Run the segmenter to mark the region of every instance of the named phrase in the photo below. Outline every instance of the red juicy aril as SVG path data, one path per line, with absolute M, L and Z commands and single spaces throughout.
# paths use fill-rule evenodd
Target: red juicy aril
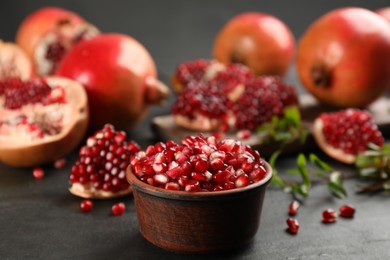
M 79 42 L 93 37 L 99 33 L 98 29 L 87 22 L 77 14 L 71 11 L 56 7 L 45 7 L 35 11 L 27 16 L 20 25 L 17 32 L 16 39 L 17 44 L 27 53 L 33 63 L 37 74 L 42 75 L 52 74 L 60 61 L 69 49 Z
M 142 120 L 147 113 L 149 105 L 161 103 L 168 96 L 168 88 L 161 82 L 157 80 L 157 73 L 154 61 L 144 46 L 135 39 L 129 36 L 121 34 L 102 34 L 87 41 L 83 41 L 70 50 L 62 61 L 57 71 L 57 74 L 74 79 L 82 83 L 87 91 L 91 116 L 90 130 L 94 130 L 99 129 L 107 123 L 111 123 L 118 129 L 124 130 L 134 126 Z
M 139 151 L 139 147 L 134 141 L 126 141 L 126 133 L 122 131 L 116 131 L 112 125 L 106 125 L 86 140 L 86 145 L 81 148 L 79 153 L 79 157 L 71 169 L 71 174 L 69 179 L 71 183 L 70 192 L 77 196 L 85 198 L 109 198 L 123 196 L 131 193 L 131 188 L 126 179 L 125 172 L 130 160 L 130 156 Z
M 368 150 L 369 142 L 383 147 L 384 141 L 383 137 L 376 124 L 373 122 L 371 114 L 367 111 L 355 109 L 348 109 L 330 113 L 323 113 L 314 121 L 313 128 L 313 134 L 317 143 L 320 147 L 325 152 L 330 156 L 344 163 L 353 163 L 355 160 L 358 153 Z
M 19 167 L 35 166 L 41 164 L 52 162 L 66 155 L 77 146 L 83 137 L 87 128 L 88 120 L 87 97 L 84 88 L 78 83 L 68 79 L 57 77 L 49 77 L 45 78 L 25 81 L 15 78 L 10 78 L 0 82 L 0 160 L 6 164 Z
M 197 60 L 179 65 L 174 77 L 177 82 L 191 74 L 191 70 L 194 70 L 194 74 L 202 74 L 202 77 L 187 77 L 193 81 L 181 80 L 180 85 L 182 90 L 179 94 L 176 101 L 173 105 L 172 110 L 176 123 L 179 125 L 192 130 L 205 131 L 215 130 L 225 125 L 229 126 L 236 129 L 246 129 L 253 130 L 262 124 L 269 121 L 274 116 L 282 116 L 284 109 L 288 106 L 296 106 L 298 101 L 294 87 L 284 84 L 279 78 L 273 77 L 256 77 L 244 66 L 236 64 L 224 65 L 214 61 L 207 63 L 203 60 Z M 205 72 L 200 73 L 201 69 Z
M 0 40 L 0 80 L 4 80 L 10 77 L 14 78 L 18 78 L 22 80 L 27 80 L 32 76 L 33 72 L 32 65 L 26 53 L 17 45 L 9 42 L 5 42 Z
M 244 187 L 260 180 L 265 176 L 266 172 L 265 168 L 258 152 L 253 150 L 248 146 L 244 146 L 240 142 L 230 139 L 225 139 L 218 141 L 213 137 L 200 136 L 187 136 L 179 145 L 169 140 L 165 143 L 160 142 L 150 146 L 144 151 L 139 152 L 131 158 L 130 164 L 130 168 L 133 174 L 142 181 L 154 186 L 169 190 L 178 190 L 190 192 L 211 191 L 217 191 L 226 190 Z
M 334 10 L 321 17 L 310 26 L 299 41 L 297 52 L 297 69 L 299 77 L 304 87 L 321 102 L 330 105 L 343 108 L 352 107 L 365 107 L 382 95 L 386 89 L 390 89 L 390 25 L 378 15 L 366 9 L 354 7 L 347 7 Z

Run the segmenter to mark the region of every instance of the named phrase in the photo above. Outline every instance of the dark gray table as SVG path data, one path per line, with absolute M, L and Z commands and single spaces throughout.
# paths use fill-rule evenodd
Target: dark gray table
M 390 259 L 390 195 L 385 193 L 370 195 L 357 195 L 353 192 L 359 180 L 355 179 L 345 181 L 350 195 L 346 200 L 335 199 L 328 194 L 326 185 L 319 184 L 314 186 L 309 197 L 299 211 L 300 231 L 296 237 L 285 233 L 285 221 L 291 196 L 278 189 L 268 189 L 264 205 L 260 229 L 252 243 L 245 247 L 227 254 L 210 256 L 180 255 L 164 251 L 148 243 L 138 231 L 134 205 L 131 197 L 120 200 L 97 201 L 92 212 L 84 214 L 79 211 L 80 199 L 71 195 L 67 190 L 70 164 L 75 161 L 75 153 L 68 157 L 69 164 L 64 170 L 54 170 L 49 166 L 45 167 L 46 175 L 43 180 L 34 180 L 29 169 L 15 169 L 0 164 L 0 259 L 276 259 Z M 146 46 L 156 61 L 162 79 L 166 81 L 179 62 L 201 57 L 209 58 L 215 34 L 228 19 L 237 13 L 250 10 L 267 12 L 279 17 L 287 23 L 293 31 L 296 38 L 300 37 L 306 27 L 318 16 L 333 8 L 343 5 L 354 5 L 374 9 L 387 5 L 389 1 L 329 1 L 324 2 L 310 1 L 198 1 L 147 0 L 137 1 L 97 1 L 57 1 L 58 5 L 75 10 L 103 30 L 131 34 Z M 0 5 L 0 39 L 13 40 L 18 24 L 26 14 L 41 6 L 52 4 L 51 1 L 15 1 L 1 0 Z M 152 108 L 148 118 L 142 124 L 129 132 L 130 138 L 137 140 L 143 147 L 155 141 L 150 128 L 151 117 L 168 113 L 173 96 L 163 108 Z M 339 219 L 336 224 L 326 225 L 321 223 L 321 212 L 328 207 L 336 208 L 345 203 L 355 204 L 357 210 L 356 217 L 351 220 Z M 111 206 L 118 201 L 125 201 L 127 208 L 125 214 L 119 217 L 110 216 Z M 294 165 L 294 157 L 287 157 L 280 160 L 279 169 L 281 173 Z M 286 78 L 287 82 L 296 85 L 302 92 L 293 67 Z M 335 167 L 345 172 L 353 172 L 352 168 L 333 163 Z

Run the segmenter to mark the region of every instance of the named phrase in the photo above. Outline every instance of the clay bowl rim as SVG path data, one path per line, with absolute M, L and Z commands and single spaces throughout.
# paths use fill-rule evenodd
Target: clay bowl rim
M 256 188 L 265 187 L 269 184 L 273 176 L 272 171 L 272 167 L 263 159 L 260 160 L 265 164 L 266 171 L 266 175 L 259 181 L 249 185 L 241 188 L 237 188 L 229 190 L 221 191 L 212 191 L 192 192 L 171 190 L 167 190 L 162 188 L 156 187 L 141 181 L 132 173 L 131 166 L 127 166 L 126 175 L 127 180 L 131 185 L 134 193 L 134 186 L 137 186 L 138 189 L 146 193 L 154 196 L 168 199 L 179 200 L 205 200 L 216 199 L 218 200 L 224 197 L 237 196 L 241 196 L 246 193 L 249 193 L 256 190 Z

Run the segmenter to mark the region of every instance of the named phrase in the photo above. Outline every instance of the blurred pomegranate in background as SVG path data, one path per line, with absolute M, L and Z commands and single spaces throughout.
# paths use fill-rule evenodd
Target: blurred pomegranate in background
M 14 43 L 10 42 L 5 42 L 0 40 L 0 80 L 4 80 L 8 78 L 18 78 L 22 80 L 26 80 L 30 78 L 33 74 L 33 70 L 31 62 L 27 55 L 19 46 Z M 0 92 L 1 95 L 1 89 Z
M 375 12 L 381 16 L 390 23 L 390 6 L 388 7 L 384 7 L 377 10 Z
M 135 125 L 143 119 L 146 114 L 149 105 L 161 103 L 165 99 L 168 94 L 168 88 L 161 82 L 157 80 L 157 73 L 154 61 L 144 46 L 132 37 L 122 34 L 101 34 L 89 40 L 84 41 L 74 46 L 65 56 L 59 66 L 56 74 L 76 80 L 83 84 L 87 91 L 90 108 L 91 119 L 90 130 L 96 130 L 101 128 L 107 123 L 113 124 L 117 130 L 125 130 Z
M 255 74 L 260 75 L 273 75 L 284 76 L 289 68 L 293 57 L 295 41 L 292 33 L 288 27 L 279 19 L 269 14 L 254 12 L 250 12 L 237 15 L 227 22 L 217 35 L 213 47 L 213 54 L 214 58 L 226 64 L 231 63 L 242 63 L 252 69 Z
M 362 8 L 349 7 L 334 10 L 321 17 L 310 26 L 299 41 L 297 51 L 297 69 L 299 77 L 304 87 L 321 102 L 330 105 L 340 107 L 365 107 L 382 95 L 386 89 L 390 88 L 390 26 L 385 20 L 373 12 Z
M 94 26 L 90 24 L 77 14 L 71 11 L 56 7 L 44 7 L 39 9 L 27 16 L 19 26 L 16 36 L 16 43 L 25 51 L 32 61 L 37 74 L 42 75 L 52 74 L 57 66 L 58 63 L 70 48 L 77 43 L 83 40 L 91 38 L 99 33 L 98 29 Z

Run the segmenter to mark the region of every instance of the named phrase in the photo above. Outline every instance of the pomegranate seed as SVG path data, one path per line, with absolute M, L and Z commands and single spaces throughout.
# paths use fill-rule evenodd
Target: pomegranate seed
M 159 184 L 165 184 L 169 181 L 168 177 L 164 174 L 156 174 L 154 177 L 154 181 Z
M 63 158 L 56 160 L 54 163 L 54 168 L 59 169 L 61 169 L 65 167 L 66 166 L 66 162 L 67 162 L 65 158 Z
M 244 174 L 240 176 L 235 180 L 235 187 L 239 188 L 247 186 L 249 182 L 248 176 L 245 174 Z
M 332 223 L 336 221 L 337 217 L 337 213 L 332 209 L 325 209 L 327 210 L 323 211 L 322 215 L 323 223 Z
M 339 210 L 339 214 L 341 217 L 348 218 L 353 218 L 355 213 L 355 208 L 350 205 L 345 205 L 341 206 Z
M 245 140 L 249 138 L 249 136 L 250 138 L 252 134 L 250 130 L 246 129 L 238 131 L 236 136 L 238 136 L 236 137 L 242 140 Z
M 88 212 L 92 210 L 93 206 L 93 202 L 90 200 L 83 200 L 80 204 L 80 208 L 82 212 Z
M 34 168 L 32 173 L 34 178 L 37 179 L 41 179 L 43 178 L 45 174 L 42 168 L 40 167 L 36 167 Z
M 165 189 L 170 190 L 180 190 L 180 185 L 178 183 L 174 182 L 169 182 L 165 184 Z
M 113 205 L 111 211 L 114 216 L 122 215 L 124 213 L 125 209 L 126 208 L 124 203 L 120 202 L 121 203 L 117 203 Z
M 296 215 L 298 210 L 300 206 L 300 203 L 296 200 L 295 200 L 291 202 L 289 206 L 289 210 L 288 213 L 290 216 L 294 216 Z
M 287 226 L 287 230 L 289 233 L 294 235 L 297 234 L 300 226 L 299 227 L 299 223 L 296 219 L 292 218 L 288 218 L 286 221 L 288 228 Z
M 200 185 L 198 181 L 194 180 L 190 180 L 186 183 L 185 187 L 185 191 L 190 192 L 195 192 L 200 190 Z

